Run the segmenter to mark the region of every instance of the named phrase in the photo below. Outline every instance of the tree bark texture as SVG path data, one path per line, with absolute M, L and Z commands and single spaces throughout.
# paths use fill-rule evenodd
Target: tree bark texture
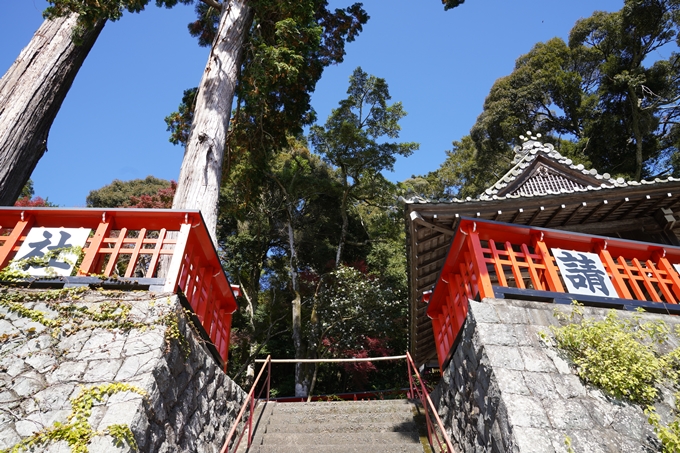
M 82 64 L 104 26 L 105 21 L 98 22 L 94 29 L 84 35 L 81 43 L 77 46 L 73 41 L 72 36 L 78 16 L 74 14 L 68 17 L 44 21 L 31 40 L 0 81 L 0 205 L 13 205 L 39 160 L 47 149 L 47 141 L 50 128 Z
M 197 94 L 193 121 L 182 164 L 176 193 L 173 203 L 174 209 L 200 209 L 207 227 L 215 243 L 219 196 L 224 154 L 233 98 L 243 54 L 243 48 L 253 16 L 253 10 L 248 4 L 248 0 L 231 0 L 223 2 L 223 10 L 218 30 Z

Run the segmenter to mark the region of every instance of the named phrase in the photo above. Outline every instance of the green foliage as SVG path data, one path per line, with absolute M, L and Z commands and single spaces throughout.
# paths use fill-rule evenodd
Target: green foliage
M 661 378 L 665 375 L 666 363 L 656 352 L 655 345 L 665 339 L 668 333 L 668 327 L 661 322 L 641 322 L 639 317 L 628 319 L 620 319 L 614 311 L 610 311 L 604 320 L 598 322 L 584 317 L 580 323 L 572 323 L 560 328 L 552 328 L 558 346 L 568 352 L 569 356 L 576 366 L 579 376 L 586 381 L 600 388 L 614 397 L 626 399 L 639 404 L 650 404 L 658 395 L 657 386 Z
M 124 12 L 137 13 L 143 11 L 148 4 L 150 0 L 109 0 L 105 1 L 93 0 L 47 0 L 50 5 L 44 12 L 43 15 L 46 19 L 68 16 L 72 13 L 78 13 L 78 29 L 76 32 L 76 38 L 86 31 L 93 29 L 98 22 L 108 20 L 115 21 L 121 18 Z M 179 3 L 190 4 L 195 0 L 156 0 L 156 6 L 164 6 L 169 8 Z
M 442 4 L 446 5 L 445 6 L 445 10 L 451 9 L 456 7 L 464 3 L 464 0 L 442 0 Z
M 169 141 L 175 145 L 185 145 L 188 141 L 190 131 L 193 118 L 196 101 L 197 87 L 184 91 L 180 105 L 177 112 L 173 112 L 164 119 L 167 125 L 167 130 L 171 132 Z
M 62 335 L 70 335 L 78 331 L 96 329 L 117 330 L 128 331 L 132 329 L 139 329 L 144 330 L 158 326 L 166 326 L 165 337 L 168 349 L 173 342 L 177 342 L 180 349 L 186 358 L 190 352 L 189 344 L 179 328 L 177 313 L 173 312 L 168 313 L 153 322 L 137 321 L 131 317 L 132 304 L 120 301 L 109 301 L 97 304 L 94 308 L 67 302 L 71 300 L 79 300 L 89 288 L 81 287 L 35 292 L 5 289 L 0 292 L 0 306 L 18 315 L 39 323 L 51 329 L 53 338 Z M 39 310 L 26 308 L 25 303 L 42 301 L 47 303 L 48 307 L 57 313 L 58 317 L 51 317 L 46 313 Z M 108 296 L 114 297 L 116 292 L 107 292 Z
M 340 102 L 340 106 L 332 111 L 324 126 L 313 126 L 310 132 L 312 144 L 327 162 L 339 169 L 343 178 L 352 178 L 357 186 L 365 179 L 375 178 L 382 170 L 392 171 L 397 156 L 410 156 L 419 146 L 416 142 L 400 143 L 382 140 L 398 138 L 400 129 L 399 122 L 406 114 L 400 101 L 390 105 L 386 104 L 391 98 L 385 79 L 369 75 L 360 68 L 356 68 L 352 74 L 347 92 L 349 96 Z
M 680 451 L 680 419 L 676 418 L 667 425 L 663 425 L 660 417 L 652 408 L 648 408 L 645 412 L 648 417 L 648 421 L 653 427 L 663 446 L 662 452 L 667 453 L 675 453 Z M 676 393 L 676 400 L 678 396 Z
M 29 267 L 42 268 L 47 268 L 46 276 L 43 278 L 53 278 L 58 275 L 49 266 L 51 260 L 57 260 L 73 266 L 72 275 L 76 274 L 84 256 L 84 252 L 81 246 L 69 246 L 54 249 L 47 251 L 43 256 L 37 257 L 31 257 L 19 260 L 12 260 L 4 269 L 0 270 L 0 281 L 15 281 L 34 278 L 27 271 Z M 75 259 L 70 259 L 70 256 L 75 256 Z
M 335 168 L 342 184 L 341 211 L 343 222 L 336 255 L 336 266 L 342 262 L 349 219 L 347 214 L 350 207 L 362 202 L 374 202 L 394 189 L 381 173 L 386 170 L 391 172 L 398 156 L 408 156 L 420 147 L 416 142 L 392 142 L 387 139 L 398 139 L 400 129 L 399 122 L 406 114 L 400 102 L 388 105 L 387 101 L 391 99 L 387 83 L 384 79 L 369 75 L 359 67 L 355 69 L 350 78 L 347 98 L 341 101 L 339 107 L 333 110 L 323 127 L 316 125 L 310 129 L 310 138 L 316 150 L 324 160 Z
M 680 384 L 680 347 L 662 355 L 657 346 L 666 341 L 670 332 L 667 324 L 660 320 L 643 322 L 640 315 L 625 319 L 619 318 L 614 310 L 610 311 L 602 321 L 596 321 L 583 317 L 581 308 L 575 307 L 569 316 L 556 311 L 555 315 L 567 324 L 561 327 L 550 327 L 556 339 L 557 346 L 565 351 L 576 366 L 578 375 L 586 382 L 594 385 L 613 397 L 624 399 L 643 406 L 649 421 L 663 445 L 663 451 L 668 453 L 680 451 L 680 407 L 675 408 L 675 418 L 665 426 L 653 405 L 659 394 L 659 385 L 669 385 L 677 389 Z M 676 393 L 675 397 L 677 407 L 680 394 Z
M 536 44 L 528 53 L 519 57 L 511 74 L 496 80 L 485 101 L 484 107 L 469 135 L 456 142 L 441 168 L 432 174 L 416 178 L 411 182 L 417 187 L 406 187 L 416 194 L 443 196 L 477 196 L 510 169 L 514 145 L 519 145 L 519 135 L 531 131 L 542 134 L 562 154 L 579 164 L 596 168 L 599 172 L 637 180 L 663 174 L 679 174 L 677 153 L 680 131 L 676 123 L 680 108 L 677 102 L 680 91 L 678 55 L 675 51 L 666 59 L 658 57 L 658 49 L 677 50 L 680 4 L 674 0 L 625 0 L 622 10 L 615 12 L 595 12 L 591 17 L 580 20 L 572 28 L 568 44 L 559 38 Z M 443 177 L 442 187 L 431 181 L 437 177 Z
M 146 391 L 127 383 L 107 383 L 86 388 L 82 388 L 78 395 L 70 400 L 72 408 L 71 412 L 67 417 L 67 423 L 54 422 L 52 426 L 43 429 L 28 437 L 12 447 L 1 451 L 0 453 L 18 453 L 24 451 L 34 450 L 38 447 L 44 447 L 54 442 L 63 441 L 67 442 L 73 453 L 87 453 L 89 444 L 94 437 L 109 434 L 121 445 L 125 443 L 134 451 L 138 451 L 138 446 L 128 425 L 111 425 L 104 431 L 94 431 L 89 422 L 93 406 L 97 403 L 103 402 L 106 397 L 122 392 L 134 392 L 146 397 Z
M 136 179 L 127 181 L 123 181 L 116 179 L 111 183 L 99 189 L 91 191 L 87 197 L 87 207 L 129 207 L 135 204 L 138 199 L 143 196 L 152 196 L 157 194 L 161 190 L 171 188 L 172 182 L 150 176 L 148 176 L 144 179 Z

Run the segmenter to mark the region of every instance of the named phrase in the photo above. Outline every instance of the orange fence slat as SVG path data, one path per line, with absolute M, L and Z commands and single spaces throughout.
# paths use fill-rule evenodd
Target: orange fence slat
M 499 252 L 497 248 L 494 240 L 490 239 L 488 242 L 489 244 L 489 248 L 491 252 L 491 259 L 493 260 L 493 264 L 496 271 L 498 283 L 502 286 L 507 286 L 507 282 L 505 278 L 504 271 L 500 259 Z
M 127 278 L 131 277 L 136 267 L 140 252 L 142 249 L 144 243 L 147 230 L 143 227 L 139 232 L 138 236 L 134 242 L 134 247 L 131 253 L 128 265 L 124 276 Z
M 610 253 L 599 243 L 596 250 L 602 260 L 606 270 L 608 270 L 612 278 L 612 282 L 620 298 L 633 299 L 625 283 L 625 279 L 619 271 L 619 266 L 612 258 Z
M 546 282 L 550 291 L 559 292 L 565 292 L 559 276 L 557 267 L 554 263 L 553 258 L 550 254 L 544 242 L 539 237 L 535 237 L 534 248 L 538 250 L 540 256 L 545 267 L 546 275 Z
M 22 215 L 25 220 L 21 220 L 16 223 L 12 231 L 0 248 L 0 270 L 8 265 L 12 253 L 17 246 L 20 239 L 27 234 L 29 229 L 33 226 L 34 220 L 32 216 Z
M 523 243 L 521 246 L 529 272 L 529 273 L 534 289 L 543 290 L 543 285 L 540 279 L 538 274 L 536 265 L 534 263 L 529 250 L 527 244 Z
M 672 293 L 668 287 L 666 283 L 666 279 L 661 275 L 655 264 L 652 260 L 647 260 L 646 264 L 648 269 L 649 269 L 658 285 L 659 289 L 663 295 L 662 302 L 673 303 L 677 303 Z
M 166 230 L 167 229 L 163 228 L 159 231 L 159 235 L 156 241 L 155 246 L 150 260 L 149 267 L 146 274 L 146 278 L 152 278 L 160 257 L 160 252 L 163 248 L 164 241 L 166 236 Z
M 658 256 L 657 260 L 659 264 L 660 268 L 666 272 L 667 277 L 672 283 L 672 291 L 675 296 L 676 300 L 680 300 L 680 278 L 674 268 L 665 256 Z
M 484 262 L 482 248 L 478 233 L 474 231 L 470 231 L 468 234 L 468 239 L 470 246 L 471 256 L 475 274 L 478 279 L 477 283 L 479 292 L 481 297 L 493 297 L 494 294 L 487 268 Z

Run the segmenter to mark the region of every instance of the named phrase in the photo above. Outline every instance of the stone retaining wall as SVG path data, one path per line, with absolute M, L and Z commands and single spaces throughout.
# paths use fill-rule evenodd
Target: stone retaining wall
M 570 438 L 574 452 L 639 452 L 660 451 L 660 444 L 640 407 L 606 397 L 598 390 L 583 384 L 557 350 L 545 344 L 539 337 L 539 331 L 551 335 L 549 325 L 560 325 L 553 313 L 555 308 L 568 313 L 572 307 L 537 302 L 485 299 L 482 303 L 472 301 L 462 336 L 453 357 L 433 395 L 435 403 L 458 452 L 506 452 L 537 453 L 566 452 L 565 439 Z M 659 414 L 668 420 L 674 403 L 671 391 L 662 389 L 663 398 L 656 406 Z M 602 320 L 608 310 L 583 307 L 584 315 Z M 643 314 L 646 319 L 662 319 L 672 327 L 680 323 L 677 317 Z M 677 347 L 678 339 L 671 335 L 668 347 Z M 631 312 L 619 312 L 620 317 L 631 316 Z
M 246 396 L 245 392 L 228 378 L 209 354 L 186 319 L 176 295 L 162 297 L 144 292 L 107 292 L 89 291 L 64 300 L 21 304 L 35 313 L 43 313 L 47 321 L 39 322 L 0 304 L 0 446 L 0 450 L 9 448 L 43 430 L 49 430 L 55 422 L 67 423 L 73 410 L 70 400 L 83 390 L 110 383 L 128 383 L 142 390 L 146 396 L 130 391 L 118 391 L 94 403 L 88 421 L 92 438 L 88 446 L 90 452 L 104 453 L 132 451 L 127 444 L 118 445 L 106 428 L 115 425 L 124 425 L 130 428 L 141 452 L 219 452 L 227 433 Z M 118 325 L 81 328 L 70 334 L 69 329 L 82 320 L 56 327 L 48 327 L 49 319 L 59 319 L 55 304 L 69 304 L 76 307 L 87 307 L 93 312 L 104 311 L 111 300 L 121 300 L 132 305 L 128 320 L 139 323 L 131 329 Z M 179 340 L 166 338 L 168 313 L 178 320 L 177 326 L 188 343 L 183 352 Z M 67 452 L 73 451 L 65 441 L 56 441 L 34 451 Z

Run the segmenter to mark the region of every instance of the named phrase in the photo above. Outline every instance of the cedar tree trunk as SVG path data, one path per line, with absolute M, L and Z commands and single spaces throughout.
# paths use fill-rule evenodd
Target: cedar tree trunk
M 182 164 L 176 193 L 173 203 L 173 209 L 200 209 L 208 229 L 215 243 L 219 196 L 224 154 L 233 98 L 243 54 L 243 48 L 253 17 L 253 10 L 248 4 L 248 0 L 229 0 L 222 4 L 223 9 L 218 30 L 197 94 L 193 121 Z
M 101 21 L 90 31 L 84 35 L 81 43 L 77 46 L 73 41 L 72 36 L 78 16 L 74 14 L 67 17 L 44 21 L 31 40 L 0 81 L 0 205 L 13 205 L 39 160 L 46 151 L 49 130 L 82 64 L 106 22 Z

